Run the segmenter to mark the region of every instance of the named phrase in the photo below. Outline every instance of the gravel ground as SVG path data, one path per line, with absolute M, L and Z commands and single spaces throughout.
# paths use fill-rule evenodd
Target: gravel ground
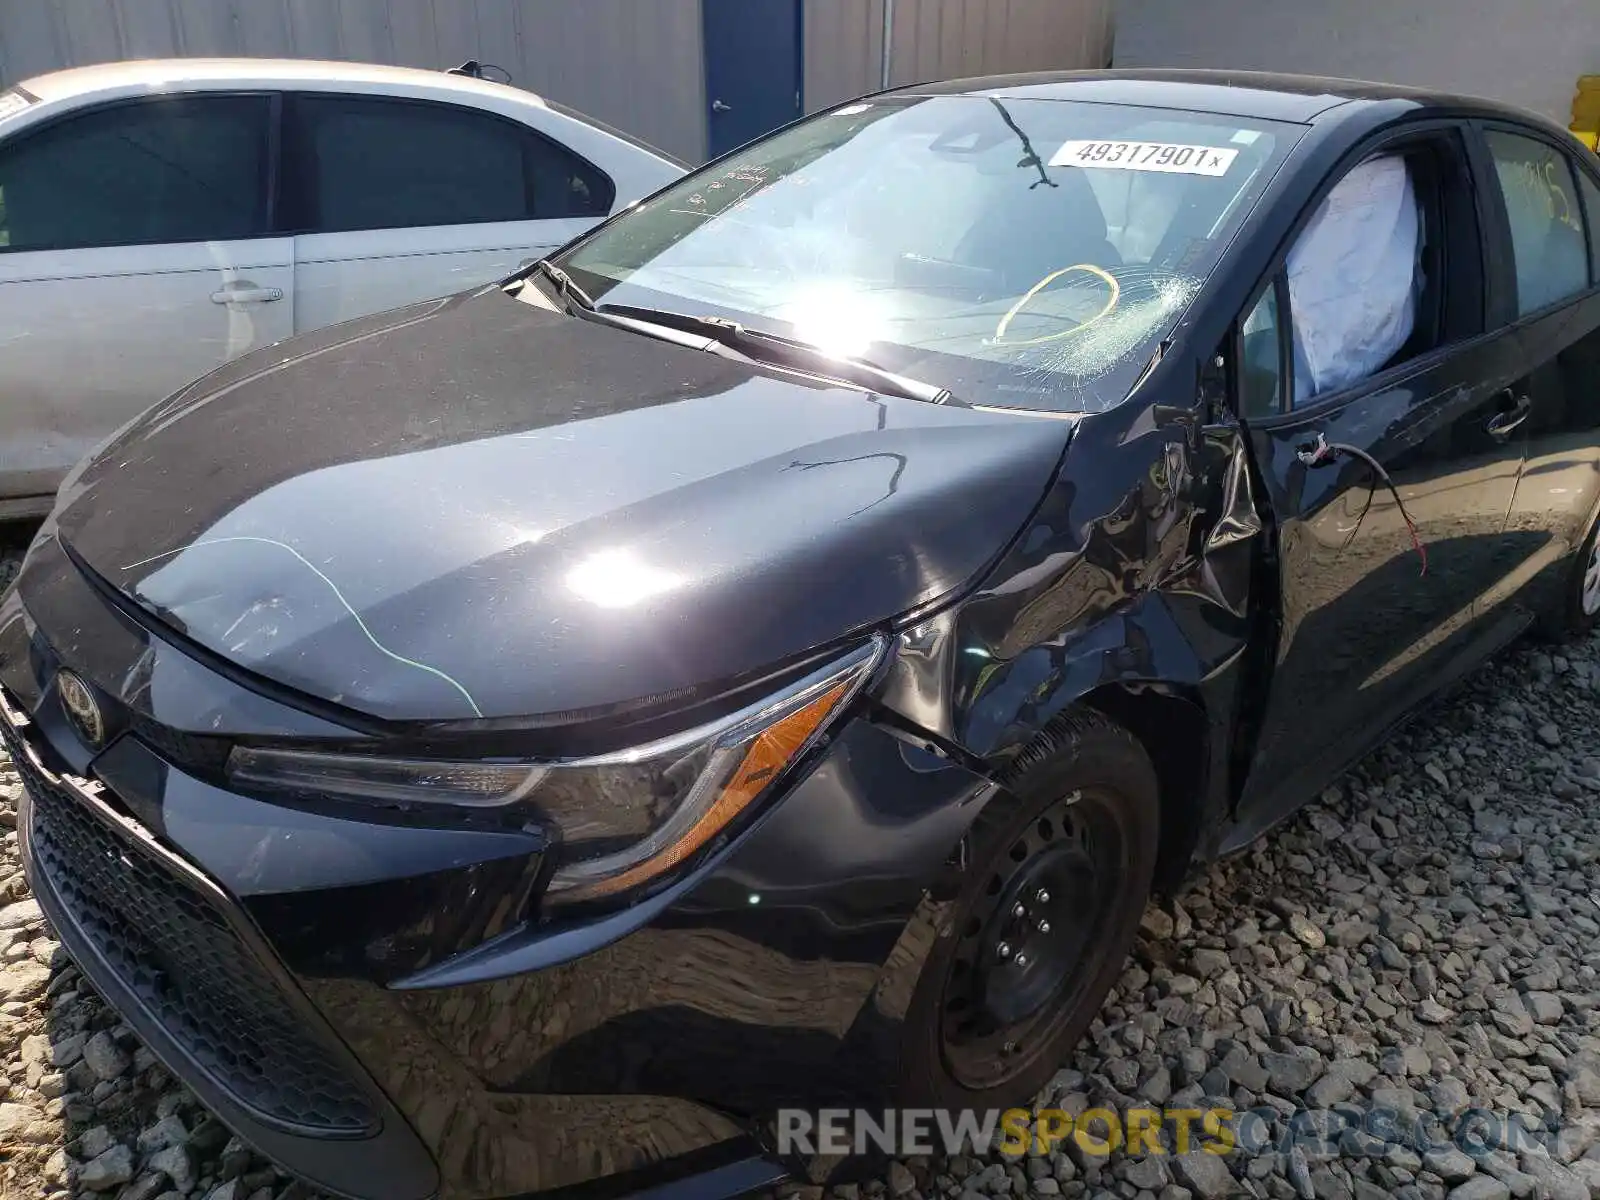
M 1257 1153 L 1087 1157 L 1069 1140 L 1053 1153 L 1009 1161 L 997 1155 L 892 1163 L 883 1179 L 832 1189 L 839 1200 L 1040 1195 L 1182 1200 L 1186 1197 L 1455 1197 L 1459 1200 L 1600 1196 L 1600 638 L 1554 650 L 1524 645 L 1475 676 L 1276 835 L 1214 870 L 1179 900 L 1149 909 L 1136 958 L 1085 1044 L 1036 1103 L 1076 1114 L 1096 1106 L 1261 1110 L 1274 1147 Z M 0 1200 L 102 1196 L 124 1200 L 313 1200 L 315 1193 L 281 1176 L 235 1139 L 159 1066 L 81 977 L 52 939 L 20 873 L 14 827 L 18 779 L 0 763 Z M 1478 1154 L 1388 1146 L 1348 1134 L 1321 1147 L 1280 1142 L 1291 1113 L 1336 1104 L 1384 1108 L 1408 1130 L 1422 1113 L 1455 1114 L 1471 1105 L 1545 1120 L 1560 1136 Z M 822 1189 L 788 1185 L 777 1196 L 819 1199 Z M 0 560 L 0 584 L 13 572 L 14 549 Z

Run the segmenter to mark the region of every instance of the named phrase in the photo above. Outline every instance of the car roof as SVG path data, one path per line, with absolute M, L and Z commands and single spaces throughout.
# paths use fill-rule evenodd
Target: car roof
M 105 91 L 144 88 L 166 91 L 227 86 L 286 87 L 348 84 L 453 92 L 543 105 L 543 98 L 524 89 L 436 70 L 352 62 L 258 58 L 179 58 L 121 61 L 67 69 L 21 81 L 17 86 L 43 102 L 71 99 Z
M 1124 69 L 1100 71 L 1062 71 L 969 78 L 897 89 L 900 95 L 966 95 L 1117 103 L 1312 124 L 1352 102 L 1405 101 L 1420 107 L 1475 112 L 1549 125 L 1548 121 L 1531 113 L 1484 99 L 1370 81 L 1245 71 Z

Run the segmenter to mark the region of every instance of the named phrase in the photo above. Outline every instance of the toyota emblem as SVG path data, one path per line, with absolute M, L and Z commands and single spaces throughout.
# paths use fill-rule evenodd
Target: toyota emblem
M 90 747 L 98 748 L 105 738 L 105 722 L 98 703 L 88 685 L 74 673 L 63 670 L 57 676 L 57 689 L 66 717 L 75 730 Z

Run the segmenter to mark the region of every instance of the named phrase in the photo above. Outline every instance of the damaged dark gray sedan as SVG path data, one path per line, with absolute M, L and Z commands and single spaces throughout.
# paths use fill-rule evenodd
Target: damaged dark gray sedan
M 32 885 L 67 948 L 165 1063 L 246 1139 L 317 1186 L 360 1200 L 509 1196 L 588 1184 L 620 1191 L 673 1180 L 696 1197 L 769 1182 L 775 1113 L 786 1106 L 999 1108 L 1028 1101 L 1082 1035 L 1121 968 L 1148 896 L 1283 819 L 1424 700 L 1534 623 L 1583 629 L 1599 611 L 1600 163 L 1559 129 L 1481 102 L 1317 79 L 1115 73 L 978 80 L 891 92 L 831 110 L 716 161 L 507 283 L 296 338 L 233 363 L 153 408 L 71 475 L 0 614 L 0 726 L 29 787 L 21 825 Z

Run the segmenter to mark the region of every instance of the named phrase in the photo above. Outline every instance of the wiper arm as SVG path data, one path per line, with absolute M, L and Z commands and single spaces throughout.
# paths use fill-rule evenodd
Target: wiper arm
M 698 334 L 761 361 L 772 361 L 775 356 L 801 359 L 807 364 L 803 369 L 865 386 L 879 393 L 956 407 L 969 407 L 946 388 L 893 372 L 863 360 L 830 353 L 808 342 L 755 330 L 727 318 L 609 303 L 600 305 L 597 312 Z
M 596 308 L 594 300 L 561 268 L 552 263 L 549 259 L 541 259 L 533 265 L 533 270 L 545 276 L 555 287 L 560 297 L 592 313 Z

